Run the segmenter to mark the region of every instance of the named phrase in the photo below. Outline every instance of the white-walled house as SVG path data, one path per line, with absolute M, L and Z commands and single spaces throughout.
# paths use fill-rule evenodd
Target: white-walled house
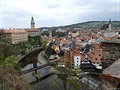
M 74 67 L 79 68 L 80 68 L 81 60 L 81 56 L 74 56 Z

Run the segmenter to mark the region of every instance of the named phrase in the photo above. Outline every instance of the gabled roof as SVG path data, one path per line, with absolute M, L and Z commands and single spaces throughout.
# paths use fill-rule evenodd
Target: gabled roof
M 64 51 L 62 50 L 61 49 L 59 54 L 57 55 L 61 56 L 59 57 L 64 56 Z
M 80 63 L 83 64 L 87 64 L 83 62 L 91 63 L 90 59 L 89 61 L 88 58 L 86 58 Z
M 120 44 L 120 40 L 107 40 L 101 43 L 104 43 L 109 44 L 107 43 L 116 44 Z
M 102 49 L 94 49 L 96 50 L 92 50 L 87 53 L 88 58 L 90 61 L 96 63 L 94 62 L 98 63 L 101 63 L 102 61 Z
M 90 63 L 87 64 L 81 64 L 80 67 L 83 68 L 94 68 L 95 70 L 96 66 Z
M 101 49 L 101 44 L 92 44 L 93 48 L 96 49 Z
M 69 40 L 61 40 L 60 43 L 60 44 L 64 45 L 62 44 L 68 44 L 69 42 Z
M 106 30 L 107 29 L 109 24 L 104 24 L 101 28 L 100 30 Z
M 120 78 L 120 58 L 110 66 L 103 71 L 103 74 L 105 74 L 113 77 Z
M 45 54 L 49 57 L 51 56 L 49 55 L 53 55 L 57 54 L 54 50 L 54 48 L 53 50 L 50 46 L 46 49 Z
M 7 34 L 10 33 L 27 33 L 25 30 L 21 29 L 22 30 L 18 29 L 13 29 L 9 30 L 3 30 L 3 33 Z
M 83 54 L 85 54 L 89 52 L 92 47 L 92 45 L 88 44 L 86 44 L 86 46 L 80 50 L 82 53 Z
M 73 40 L 75 40 L 75 42 L 77 42 L 83 38 L 77 37 Z
M 36 28 L 29 28 L 25 29 L 27 32 L 38 32 L 38 29 Z

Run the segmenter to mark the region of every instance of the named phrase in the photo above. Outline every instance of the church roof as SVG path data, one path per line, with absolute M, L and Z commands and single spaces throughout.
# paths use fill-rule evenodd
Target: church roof
M 106 30 L 108 28 L 109 24 L 104 24 L 101 28 L 101 30 Z

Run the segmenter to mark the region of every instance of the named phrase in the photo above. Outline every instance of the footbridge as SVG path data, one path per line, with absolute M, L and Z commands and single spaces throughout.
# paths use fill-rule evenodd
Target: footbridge
M 54 61 L 49 61 L 49 62 L 45 64 L 41 64 L 41 65 L 35 68 L 27 69 L 29 70 L 20 71 L 19 74 L 20 75 L 28 73 L 39 69 L 43 68 L 47 66 L 49 66 L 53 64 L 59 60 L 52 60 Z

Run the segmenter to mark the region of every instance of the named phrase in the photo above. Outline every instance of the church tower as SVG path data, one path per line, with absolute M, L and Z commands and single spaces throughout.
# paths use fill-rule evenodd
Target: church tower
M 52 38 L 52 31 L 50 29 L 49 33 L 49 37 Z
M 109 19 L 108 30 L 111 31 L 111 19 Z
M 32 15 L 31 22 L 31 28 L 35 28 L 35 23 Z

